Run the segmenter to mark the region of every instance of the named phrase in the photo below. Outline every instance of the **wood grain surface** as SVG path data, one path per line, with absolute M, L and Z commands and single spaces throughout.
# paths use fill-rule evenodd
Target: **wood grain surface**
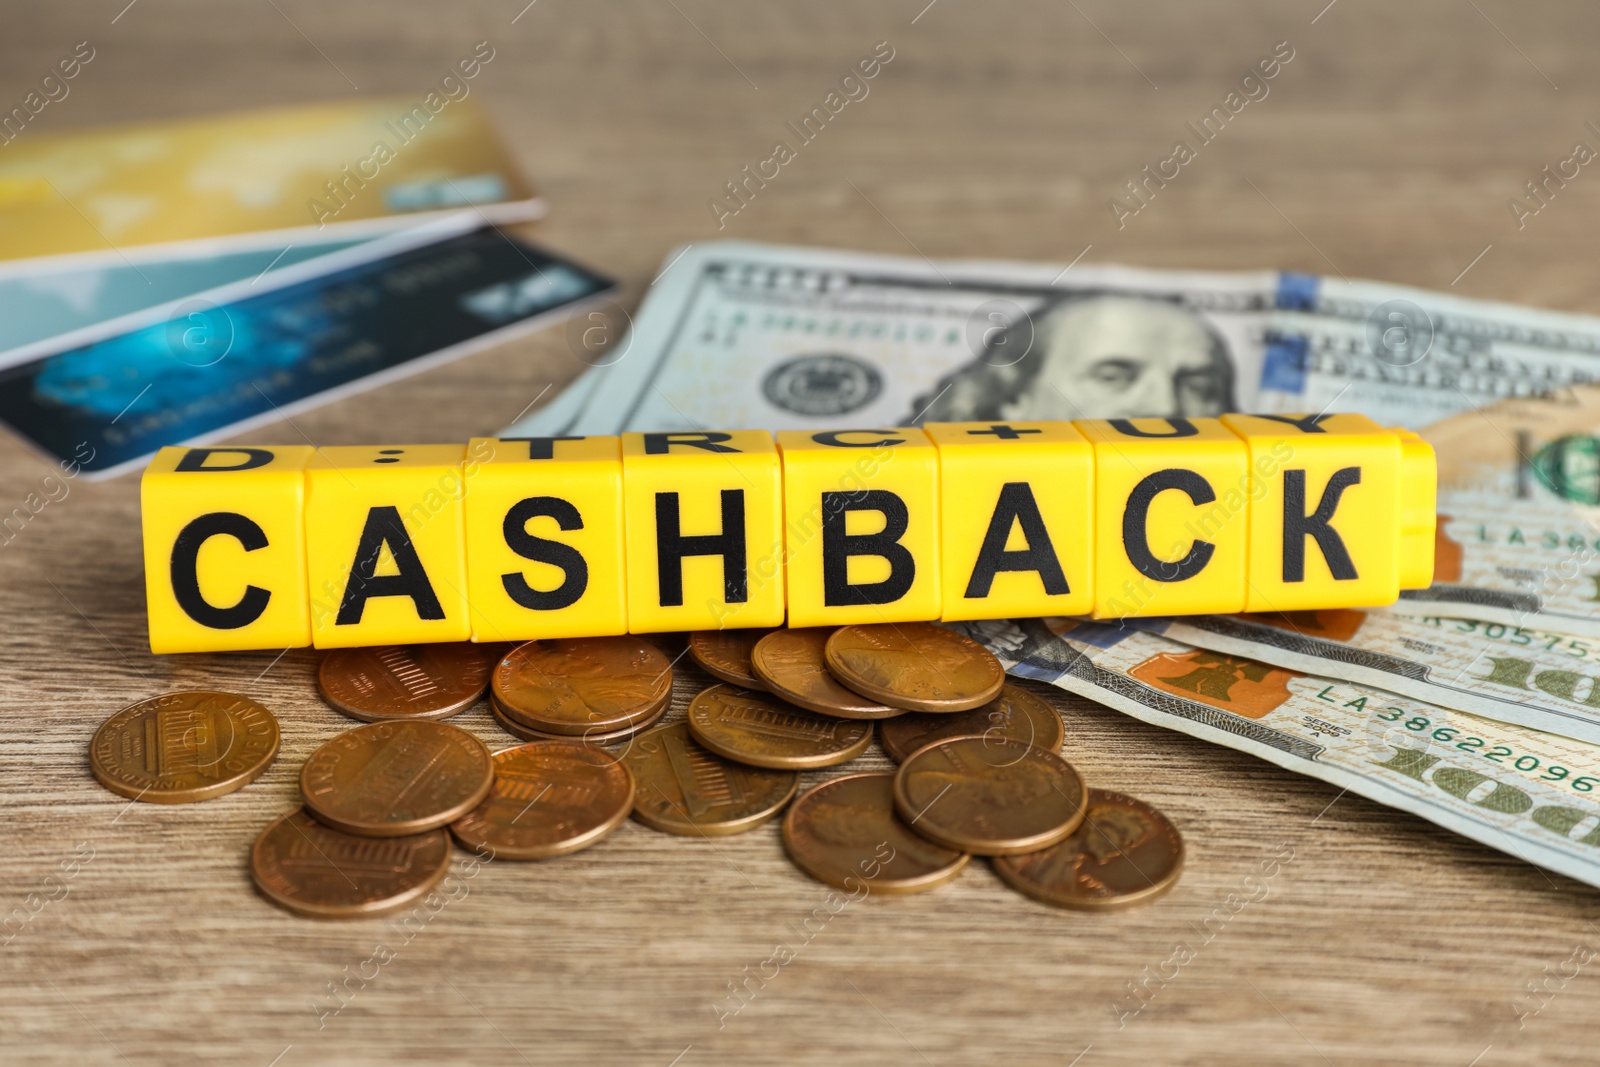
M 251 890 L 245 853 L 260 827 L 295 804 L 299 764 L 321 741 L 352 725 L 316 697 L 313 652 L 156 657 L 146 652 L 136 477 L 75 484 L 0 550 L 0 912 L 28 916 L 0 934 L 0 1059 L 9 1064 L 898 1064 L 1592 1064 L 1600 1001 L 1600 895 L 1422 822 L 1238 754 L 1091 707 L 1067 707 L 1068 755 L 1092 783 L 1138 795 L 1168 812 L 1188 840 L 1189 866 L 1176 892 L 1152 906 L 1103 918 L 1055 911 L 1013 894 L 979 861 L 953 884 L 923 897 L 855 902 L 822 922 L 828 891 L 785 861 L 775 825 L 717 842 L 669 837 L 631 823 L 594 850 L 549 863 L 494 863 L 457 877 L 448 903 L 424 924 L 308 922 L 274 908 Z M 109 122 L 383 93 L 421 94 L 480 39 L 498 51 L 475 88 L 553 210 L 532 236 L 622 279 L 630 308 L 676 243 L 729 236 L 895 253 L 1339 273 L 1563 309 L 1600 313 L 1600 176 L 1586 169 L 1520 230 L 1505 203 L 1600 121 L 1594 4 L 1481 0 L 978 4 L 967 0 L 746 4 L 685 0 L 418 3 L 99 1 L 7 6 L 0 39 L 0 106 L 8 110 L 76 41 L 91 40 L 98 56 L 24 136 Z M 194 686 L 238 690 L 275 710 L 285 738 L 276 766 L 245 791 L 194 807 L 129 805 L 90 778 L 87 741 L 103 717 L 136 698 Z M 495 430 L 584 369 L 560 328 L 252 433 L 284 442 L 458 441 Z M 896 51 L 882 75 L 720 232 L 706 203 L 882 40 Z M 1217 140 L 1120 230 L 1106 203 L 1282 40 L 1296 56 Z M 39 486 L 46 464 L 9 437 L 0 441 L 0 513 Z M 482 705 L 455 720 L 496 745 L 508 743 Z M 684 667 L 675 711 L 706 678 Z M 781 943 L 795 954 L 775 975 L 761 966 Z

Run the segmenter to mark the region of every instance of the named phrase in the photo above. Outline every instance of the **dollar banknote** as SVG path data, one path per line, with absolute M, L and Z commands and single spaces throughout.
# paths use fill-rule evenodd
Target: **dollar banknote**
M 1333 610 L 1124 620 L 1123 624 L 1158 634 L 1195 647 L 1256 660 L 1278 668 L 1377 687 L 1393 693 L 1533 729 L 1600 744 L 1600 641 L 1495 622 L 1447 617 L 1409 617 L 1388 611 Z
M 1594 886 L 1600 886 L 1600 746 L 1478 717 L 1359 683 L 1291 671 L 1254 660 L 1190 646 L 1147 630 L 1062 621 L 1025 620 L 965 623 L 963 629 L 991 649 L 1013 674 L 1042 680 L 1145 721 L 1236 749 L 1422 818 L 1488 846 Z
M 627 343 L 605 368 L 585 374 L 582 410 L 559 421 L 568 432 L 594 433 L 703 427 L 824 428 L 995 418 L 1091 418 L 1205 416 L 1230 411 L 1352 411 L 1413 429 L 1502 400 L 1600 379 L 1600 318 L 1478 301 L 1387 284 L 1274 271 L 1236 272 L 1162 271 L 1117 266 L 927 259 L 734 241 L 688 245 L 672 252 L 636 316 Z
M 1439 529 L 1434 582 L 1430 588 L 1404 594 L 1394 611 L 1422 615 L 1450 614 L 1600 638 L 1600 417 L 1600 386 L 1556 385 L 1540 395 L 1503 401 L 1438 421 L 1421 431 L 1435 447 L 1439 465 Z
M 674 252 L 642 304 L 624 351 L 595 376 L 581 413 L 562 428 L 577 434 L 735 426 L 771 429 L 834 428 L 981 418 L 1058 418 L 1212 414 L 1257 407 L 1266 331 L 1279 277 L 1276 273 L 1170 272 L 1117 267 L 928 260 L 730 241 L 693 245 Z

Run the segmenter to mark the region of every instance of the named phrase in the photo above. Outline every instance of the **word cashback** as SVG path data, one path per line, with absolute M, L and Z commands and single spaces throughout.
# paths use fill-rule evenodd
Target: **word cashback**
M 939 424 L 885 429 L 631 433 L 615 436 L 474 439 L 466 445 L 163 448 L 142 477 L 142 517 L 151 647 L 156 653 L 574 637 L 685 630 L 1077 615 L 1100 618 L 1379 606 L 1431 581 L 1437 476 L 1432 448 L 1416 434 L 1349 414 Z

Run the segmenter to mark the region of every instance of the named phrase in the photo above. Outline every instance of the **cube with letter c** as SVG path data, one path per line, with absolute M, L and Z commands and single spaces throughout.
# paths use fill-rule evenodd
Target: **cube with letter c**
M 940 618 L 939 485 L 938 452 L 926 433 L 914 427 L 828 431 L 780 431 L 776 437 L 783 456 L 789 625 L 794 627 L 933 620 Z
M 613 436 L 521 438 L 476 438 L 469 442 L 464 466 L 467 572 L 474 641 L 518 641 L 541 638 L 621 635 L 627 631 L 622 474 L 619 438 Z
M 1003 423 L 927 423 L 923 428 L 938 450 L 943 617 L 944 621 L 1088 614 L 1093 607 L 1094 455 L 1090 442 L 1067 421 Z
M 1074 425 L 1092 443 L 1095 455 L 1095 618 L 1240 612 L 1245 602 L 1249 515 L 1250 466 L 1245 443 L 1215 418 L 1138 418 L 1103 420 L 1074 420 Z
M 313 450 L 306 446 L 161 448 L 140 481 L 150 648 L 155 653 L 301 647 L 312 644 L 307 600 L 303 470 Z
M 629 632 L 635 633 L 780 625 L 784 618 L 784 580 L 782 542 L 782 471 L 777 450 L 769 432 L 744 430 L 622 434 L 622 459 Z
M 348 446 L 319 448 L 307 463 L 305 520 L 313 645 L 321 648 L 468 640 L 471 634 L 466 595 L 462 463 L 466 446 L 458 445 Z

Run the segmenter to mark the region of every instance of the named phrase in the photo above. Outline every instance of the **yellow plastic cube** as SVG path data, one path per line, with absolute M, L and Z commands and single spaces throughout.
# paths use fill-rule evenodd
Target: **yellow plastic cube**
M 156 653 L 302 647 L 312 643 L 307 598 L 303 470 L 313 450 L 306 446 L 165 448 L 153 458 L 140 483 L 150 647 Z
M 769 432 L 750 430 L 622 434 L 622 478 L 627 519 L 625 537 L 628 627 L 632 633 L 781 625 L 784 617 L 784 576 L 782 564 L 782 468 Z
M 307 464 L 305 520 L 313 645 L 321 648 L 468 640 L 471 634 L 466 595 L 462 464 L 466 446 L 458 445 L 352 446 L 320 448 Z
M 793 627 L 930 620 L 940 618 L 939 485 L 938 452 L 930 438 L 919 428 L 820 431 L 780 431 L 776 437 L 783 456 L 789 623 Z
M 1095 618 L 1238 612 L 1244 607 L 1249 523 L 1249 456 L 1244 442 L 1217 419 L 1143 418 L 1104 420 L 1074 420 L 1074 424 L 1093 444 L 1095 456 Z
M 1402 514 L 1407 500 L 1401 436 L 1362 414 L 1326 414 L 1315 416 L 1224 415 L 1221 421 L 1247 443 L 1256 484 L 1251 505 L 1249 582 L 1246 611 L 1275 612 L 1314 608 L 1368 607 L 1394 603 L 1401 587 Z
M 1093 449 L 1086 438 L 1066 421 L 1004 423 L 928 423 L 923 428 L 938 450 L 943 613 L 945 621 L 996 618 L 1088 614 L 1093 608 Z
M 464 466 L 467 585 L 474 641 L 519 641 L 542 638 L 622 635 L 627 632 L 622 475 L 619 438 L 612 436 L 520 439 L 476 438 L 469 442 Z

